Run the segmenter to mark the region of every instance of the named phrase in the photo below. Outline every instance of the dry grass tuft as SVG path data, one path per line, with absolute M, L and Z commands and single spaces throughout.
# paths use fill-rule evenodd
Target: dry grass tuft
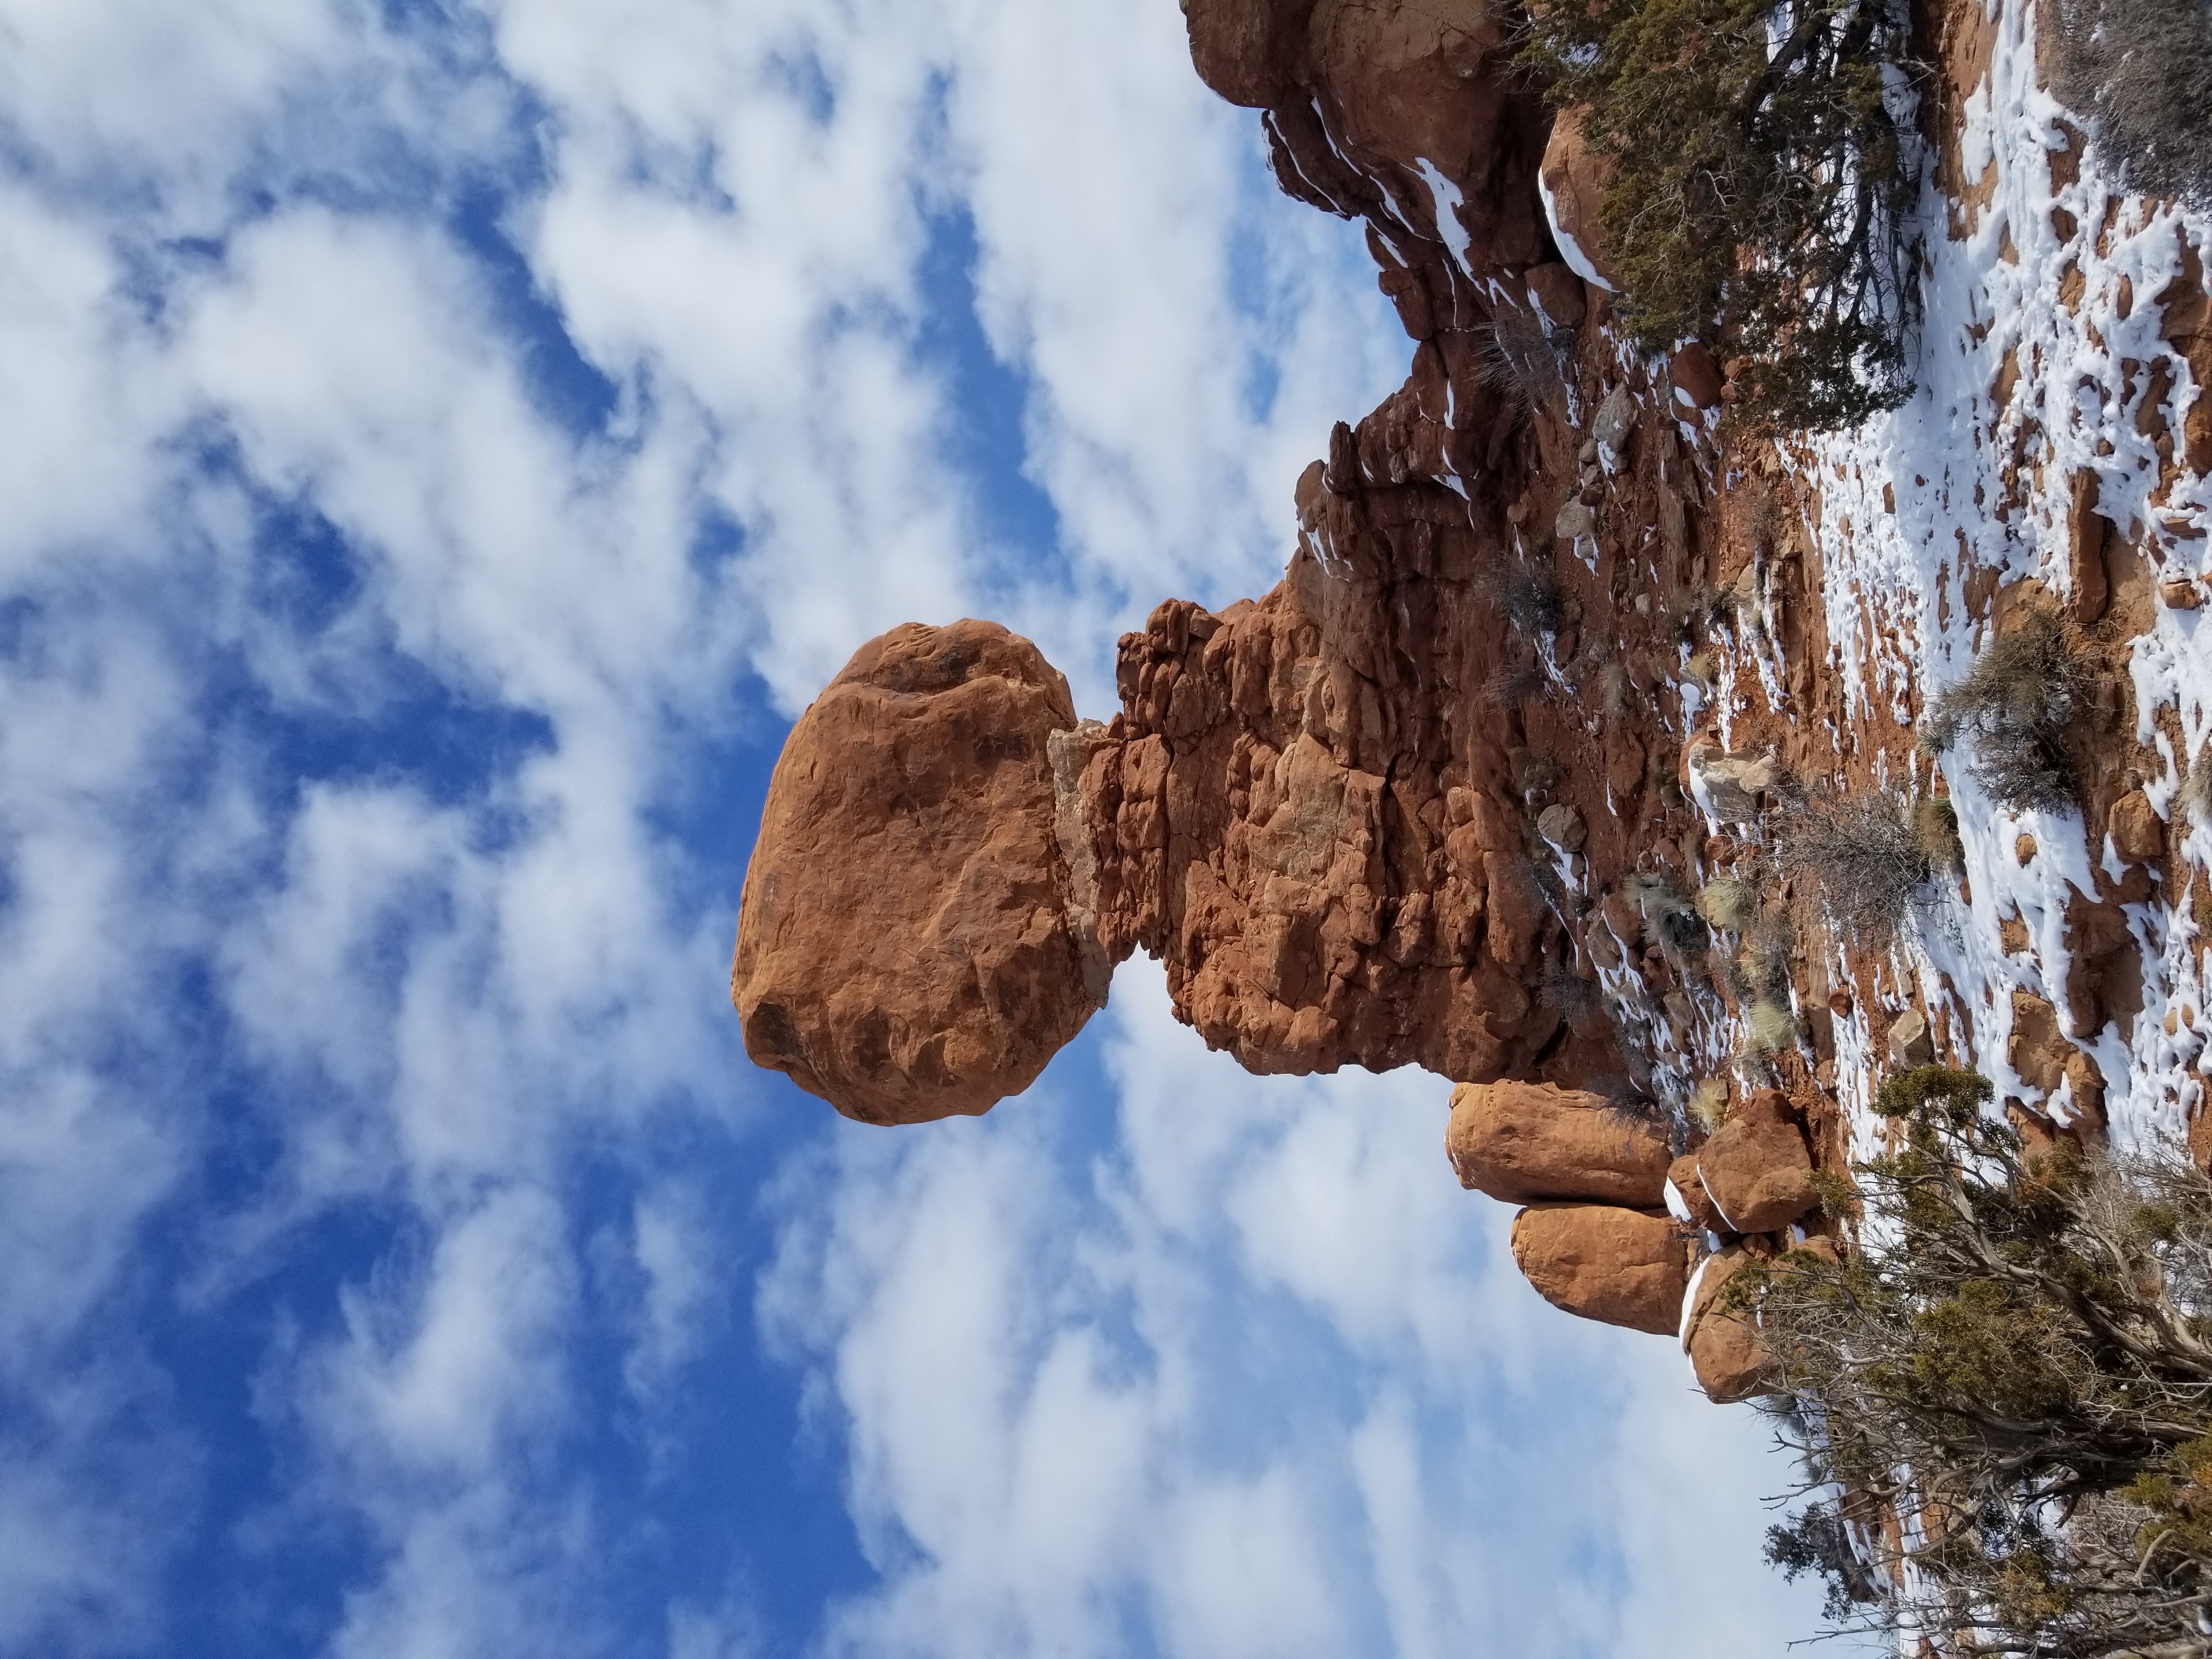
M 1741 934 L 1759 915 L 1758 890 L 1748 882 L 1732 877 L 1720 877 L 1706 883 L 1697 897 L 1697 910 L 1712 927 Z
M 1687 1115 L 1710 1135 L 1717 1131 L 1729 1115 L 1729 1091 L 1725 1082 L 1714 1078 L 1700 1081 L 1692 1092 L 1686 1107 Z
M 1948 799 L 1930 796 L 1916 802 L 1911 813 L 1912 838 L 1933 871 L 1955 875 L 1964 870 L 1965 854 L 1955 811 Z

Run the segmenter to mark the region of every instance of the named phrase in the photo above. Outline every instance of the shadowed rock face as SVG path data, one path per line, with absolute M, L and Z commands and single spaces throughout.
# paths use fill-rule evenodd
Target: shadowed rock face
M 907 624 L 866 645 L 795 726 L 775 769 L 743 897 L 732 988 L 750 1055 L 860 1121 L 891 1124 L 980 1113 L 1028 1085 L 1104 999 L 1106 971 L 1096 947 L 1068 918 L 1066 869 L 1056 841 L 1049 736 L 1077 723 L 1066 683 L 1030 643 L 994 623 L 966 620 L 943 629 Z

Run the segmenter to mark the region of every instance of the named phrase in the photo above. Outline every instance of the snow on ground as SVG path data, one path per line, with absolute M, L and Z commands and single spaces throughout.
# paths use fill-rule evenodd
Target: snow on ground
M 1928 188 L 1927 303 L 1919 390 L 1904 408 L 1853 434 L 1812 445 L 1797 460 L 1822 497 L 1813 537 L 1822 564 L 1832 659 L 1857 729 L 1874 710 L 1914 711 L 1966 672 L 1987 635 L 1966 603 L 1966 576 L 1989 570 L 2004 585 L 2034 577 L 2058 597 L 2069 594 L 2069 519 L 2077 474 L 2094 476 L 2100 510 L 2148 554 L 2154 585 L 2205 576 L 2212 484 L 2172 464 L 2195 387 L 2186 361 L 2162 337 L 2159 295 L 2185 270 L 2185 243 L 2206 264 L 2212 229 L 2205 216 L 2123 197 L 2094 145 L 2075 164 L 2059 103 L 2037 85 L 2033 0 L 1998 0 L 1990 74 L 1969 101 L 1960 146 L 1969 189 L 1957 204 Z M 1933 1018 L 1940 1003 L 1972 1035 L 1958 1049 L 2006 1095 L 2039 1103 L 2007 1059 L 2014 989 L 2033 992 L 2066 1011 L 2065 909 L 2070 886 L 2094 895 L 2092 860 L 2118 874 L 2108 847 L 2089 849 L 2078 811 L 2008 813 L 1988 799 L 1963 766 L 1947 757 L 1945 770 L 1966 850 L 1968 902 L 1948 898 L 1883 976 L 1884 1000 L 1901 1010 L 1916 977 Z M 2203 1087 L 2201 1044 L 2188 1024 L 2168 1034 L 2167 1014 L 2197 1024 L 2205 1007 L 2185 894 L 2159 891 L 2126 913 L 2145 963 L 2144 1006 L 2130 1029 L 2068 1034 L 2090 1050 L 2104 1077 L 2114 1142 L 2181 1133 Z M 2145 793 L 2178 840 L 2175 791 L 2207 736 L 2212 651 L 2202 611 L 2160 605 L 2132 649 L 2138 741 L 2156 748 L 2158 769 L 2144 776 Z M 1837 1022 L 1838 1078 L 1866 1153 L 1872 1127 L 1864 1097 L 1871 1045 L 1863 1010 Z M 2006 954 L 2000 924 L 2014 916 L 2027 928 L 2028 948 Z M 2212 834 L 2191 830 L 2187 850 L 2200 863 L 2212 854 Z M 2045 1108 L 2063 1119 L 2072 1107 L 2063 1084 Z M 2039 849 L 2024 866 L 2014 854 L 2023 833 Z M 2185 753 L 2158 726 L 2178 722 Z

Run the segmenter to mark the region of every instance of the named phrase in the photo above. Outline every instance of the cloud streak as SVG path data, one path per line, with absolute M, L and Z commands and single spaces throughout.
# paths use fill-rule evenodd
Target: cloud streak
M 1115 634 L 1171 592 L 1221 602 L 1274 580 L 1298 468 L 1399 374 L 1406 349 L 1343 228 L 1273 196 L 1249 123 L 1197 87 L 1165 6 L 839 3 L 219 4 L 1 3 L 0 192 L 0 1646 L 29 1650 L 717 1655 L 792 1650 L 1435 1651 L 1482 1627 L 1566 1654 L 1644 1595 L 1607 1481 L 1642 1466 L 1615 1418 L 1683 1433 L 1601 1341 L 1534 1306 L 1428 1146 L 1437 1097 L 1401 1081 L 1261 1085 L 1199 1056 L 1143 973 L 1118 989 L 1113 1031 L 987 1123 L 894 1141 L 830 1123 L 744 1064 L 720 989 L 746 839 L 780 726 L 870 633 L 906 618 L 998 613 L 1033 633 L 1103 714 Z M 1516 1440 L 1540 1423 L 1595 1449 L 1581 1497 L 1515 1510 L 1545 1480 Z M 770 1503 L 850 1509 L 796 1589 L 768 1578 L 790 1522 Z M 711 1482 L 743 1428 L 791 1413 L 799 1443 Z M 1577 1552 L 1608 1565 L 1551 1609 L 1510 1592 Z

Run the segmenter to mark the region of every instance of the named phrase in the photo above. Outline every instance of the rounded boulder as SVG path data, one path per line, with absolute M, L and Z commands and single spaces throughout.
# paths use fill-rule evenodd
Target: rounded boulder
M 889 1125 L 980 1113 L 1027 1086 L 1104 1000 L 1106 969 L 1097 947 L 1070 919 L 1067 871 L 1055 837 L 1055 790 L 1047 739 L 1077 725 L 1067 684 L 1030 643 L 995 623 L 967 620 L 942 628 L 906 624 L 866 644 L 793 727 L 775 769 L 743 894 L 731 989 L 750 1056 L 859 1121 Z

